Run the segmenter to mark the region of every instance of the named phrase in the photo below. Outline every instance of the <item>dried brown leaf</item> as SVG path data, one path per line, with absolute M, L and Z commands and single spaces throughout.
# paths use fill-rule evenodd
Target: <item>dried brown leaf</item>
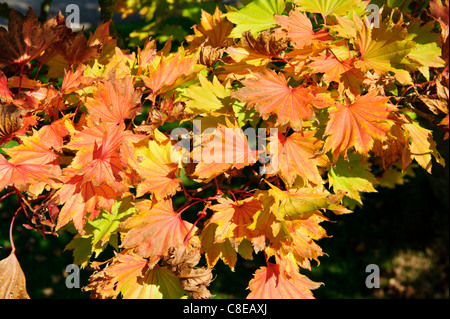
M 187 291 L 190 297 L 196 299 L 204 299 L 212 297 L 212 296 L 207 287 L 212 281 L 212 273 L 210 268 L 202 267 L 195 268 L 199 261 L 201 256 L 200 249 L 200 245 L 196 243 L 192 244 L 180 245 L 179 246 L 170 248 L 167 255 L 163 258 L 162 265 L 167 266 L 175 275 L 179 279 L 181 287 L 186 291 Z
M 8 257 L 0 261 L 0 299 L 30 299 L 30 298 L 26 290 L 26 280 L 25 276 L 15 255 L 12 251 Z

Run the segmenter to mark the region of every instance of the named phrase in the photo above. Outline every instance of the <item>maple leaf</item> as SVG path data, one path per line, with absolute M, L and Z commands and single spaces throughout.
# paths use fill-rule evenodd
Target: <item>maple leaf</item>
M 237 261 L 237 254 L 236 250 L 231 243 L 229 238 L 227 238 L 222 242 L 216 242 L 216 230 L 219 226 L 215 223 L 207 223 L 203 228 L 200 237 L 203 249 L 204 249 L 206 261 L 209 267 L 214 267 L 214 266 L 220 258 L 225 264 L 229 266 L 232 271 L 234 271 L 234 268 Z
M 115 202 L 116 198 L 123 194 L 118 192 L 106 184 L 96 186 L 90 181 L 84 181 L 84 175 L 76 175 L 74 171 L 70 169 L 66 169 L 63 175 L 60 179 L 65 184 L 55 193 L 54 197 L 60 205 L 63 205 L 58 216 L 56 230 L 60 229 L 68 223 L 72 221 L 79 234 L 85 234 L 84 226 L 88 218 L 92 220 L 98 216 L 102 209 L 110 211 Z
M 98 83 L 92 97 L 88 97 L 85 104 L 89 114 L 95 122 L 102 122 L 108 125 L 117 125 L 124 122 L 125 119 L 134 118 L 139 111 L 142 94 L 134 88 L 133 82 L 131 77 L 119 80 L 114 77 L 113 78 L 103 82 L 104 83 Z
M 83 235 L 77 234 L 66 246 L 64 250 L 73 250 L 74 262 L 76 264 L 83 268 L 87 266 L 92 255 L 96 258 L 110 243 L 116 250 L 118 247 L 118 233 L 119 225 L 130 215 L 136 212 L 129 196 L 128 198 L 118 199 L 111 208 L 111 212 L 102 211 L 96 219 L 87 221 L 84 227 L 85 232 Z
M 6 154 L 11 157 L 8 162 L 4 156 L 0 154 L 0 190 L 7 186 L 15 186 L 20 192 L 28 192 L 33 195 L 36 196 L 44 190 L 45 185 L 56 185 L 61 174 L 61 170 L 55 153 L 45 145 L 41 139 L 36 135 L 29 137 L 22 137 L 23 144 L 14 147 L 6 150 Z
M 207 288 L 211 282 L 213 278 L 211 269 L 206 267 L 195 267 L 199 262 L 201 257 L 200 244 L 198 237 L 192 237 L 186 245 L 182 244 L 177 247 L 170 248 L 167 256 L 164 256 L 161 265 L 169 268 L 179 279 L 181 288 L 188 292 L 189 296 L 194 299 L 203 299 L 213 297 Z
M 77 174 L 84 175 L 83 180 L 91 182 L 95 186 L 99 186 L 106 183 L 118 191 L 124 191 L 124 185 L 121 184 L 123 177 L 122 173 L 127 164 L 122 162 L 118 152 L 122 142 L 128 134 L 119 126 L 114 126 L 110 128 L 103 128 L 105 131 L 96 130 L 102 132 L 101 140 L 95 139 L 86 139 L 86 146 L 79 148 L 75 144 L 80 142 L 80 138 L 75 139 L 65 146 L 70 149 L 79 149 L 76 155 L 70 165 L 70 169 L 77 169 Z M 86 130 L 81 134 L 77 134 L 80 136 L 86 135 Z
M 8 257 L 0 261 L 0 299 L 30 299 L 26 289 L 26 279 L 22 269 L 13 250 Z
M 256 110 L 262 115 L 263 119 L 267 119 L 270 114 L 276 114 L 280 125 L 288 123 L 296 130 L 300 130 L 302 127 L 303 120 L 310 120 L 315 117 L 312 104 L 315 99 L 310 87 L 299 86 L 294 88 L 289 87 L 284 74 L 275 72 L 269 69 L 262 73 L 254 73 L 255 78 L 246 79 L 241 82 L 246 86 L 234 92 L 233 91 L 232 96 L 244 102 L 248 102 L 248 106 L 255 106 Z
M 351 153 L 348 157 L 348 161 L 341 157 L 334 165 L 329 168 L 328 177 L 329 182 L 335 192 L 342 191 L 349 197 L 357 201 L 362 204 L 360 192 L 376 192 L 374 185 L 378 182 L 370 170 L 370 165 L 361 155 Z
M 282 134 L 278 132 L 278 137 L 275 141 L 271 140 L 268 145 L 272 157 L 265 170 L 271 174 L 278 174 L 288 185 L 292 185 L 297 177 L 301 177 L 306 182 L 311 182 L 315 184 L 320 184 L 322 180 L 318 167 L 324 167 L 328 165 L 329 161 L 326 155 L 319 155 L 318 153 L 324 142 L 314 137 L 316 131 L 306 131 L 302 132 L 296 132 L 286 137 Z
M 280 265 L 268 262 L 267 265 L 260 268 L 255 272 L 254 277 L 249 283 L 249 288 L 251 291 L 246 298 L 253 299 L 310 299 L 314 298 L 311 289 L 319 288 L 320 284 L 312 281 L 304 275 L 301 275 L 298 271 L 287 276 L 280 271 Z
M 193 175 L 196 179 L 206 182 L 232 168 L 240 169 L 256 162 L 257 154 L 250 147 L 246 136 L 241 128 L 235 124 L 228 122 L 227 126 L 220 124 L 211 131 L 205 131 L 201 138 L 203 142 L 201 146 L 196 146 L 191 153 L 194 163 L 198 163 L 195 168 Z
M 402 20 L 393 25 L 389 22 L 381 23 L 379 28 L 371 28 L 364 23 L 359 18 L 354 17 L 358 29 L 356 41 L 356 49 L 360 52 L 360 56 L 359 60 L 355 62 L 355 67 L 360 69 L 364 74 L 369 70 L 374 70 L 377 74 L 382 75 L 391 71 L 395 73 L 396 79 L 403 84 L 412 84 L 412 80 L 407 71 L 403 69 L 403 64 L 402 60 L 415 46 L 414 42 L 406 39 L 405 40 L 407 31 L 403 24 Z
M 129 291 L 131 292 L 136 289 L 138 282 L 148 264 L 148 260 L 128 250 L 125 250 L 113 257 L 110 264 L 101 271 L 94 273 L 90 278 L 90 284 L 84 288 L 86 291 L 92 290 L 91 297 L 96 298 L 107 298 L 111 297 L 115 298 L 122 292 L 123 295 L 127 295 Z
M 126 233 L 122 241 L 121 247 L 126 248 L 135 248 L 137 253 L 143 257 L 149 258 L 149 264 L 154 265 L 163 255 L 167 254 L 170 247 L 175 247 L 183 243 L 190 230 L 193 225 L 181 219 L 180 214 L 175 212 L 172 205 L 172 198 L 155 202 L 147 200 L 136 203 L 136 207 L 137 213 L 128 218 L 119 228 Z
M 153 100 L 158 95 L 169 91 L 175 88 L 181 84 L 193 78 L 197 72 L 201 69 L 196 63 L 198 59 L 198 55 L 186 56 L 184 49 L 181 47 L 176 54 L 171 54 L 167 56 L 160 56 L 154 59 L 149 67 L 148 72 L 141 76 L 141 77 L 145 84 L 145 86 L 151 90 L 151 95 L 148 99 Z
M 193 26 L 194 35 L 189 35 L 185 38 L 189 45 L 187 49 L 193 51 L 202 45 L 210 46 L 214 48 L 225 47 L 232 41 L 228 37 L 235 26 L 225 18 L 219 8 L 217 7 L 212 15 L 202 9 L 201 12 L 201 18 L 200 23 Z
M 0 27 L 0 68 L 4 68 L 5 66 L 16 65 L 21 69 L 29 62 L 40 55 L 52 44 L 58 40 L 65 27 L 64 17 L 60 14 L 56 17 L 48 20 L 43 24 L 39 23 L 38 18 L 30 7 L 25 17 L 13 9 L 10 12 L 10 16 L 7 31 L 4 27 Z
M 96 298 L 117 298 L 120 293 L 124 299 L 160 299 L 164 298 L 169 299 L 178 299 L 183 297 L 187 293 L 181 288 L 177 277 L 169 270 L 165 268 L 157 266 L 151 268 L 148 264 L 148 260 L 129 250 L 125 250 L 112 258 L 111 263 L 101 271 L 99 271 L 90 277 L 90 283 L 84 290 L 91 290 L 91 297 Z
M 313 72 L 318 73 L 324 73 L 323 80 L 328 84 L 333 81 L 339 83 L 339 92 L 342 96 L 344 92 L 348 94 L 359 95 L 361 91 L 361 84 L 364 79 L 364 76 L 362 72 L 354 67 L 355 59 L 351 59 L 339 60 L 336 55 L 329 53 L 331 54 L 324 54 L 317 57 L 312 57 L 312 62 L 308 64 L 308 67 L 312 69 Z
M 409 145 L 411 157 L 416 160 L 417 163 L 429 173 L 431 173 L 432 165 L 432 156 L 437 160 L 435 161 L 445 167 L 445 161 L 439 153 L 436 148 L 436 143 L 433 139 L 432 135 L 432 131 L 426 129 L 422 127 L 416 122 L 406 123 L 402 125 L 407 133 L 407 139 L 411 143 Z
M 327 236 L 325 229 L 319 225 L 325 218 L 317 214 L 312 214 L 307 218 L 293 221 L 292 229 L 289 240 L 282 243 L 283 251 L 283 250 L 290 253 L 294 259 L 294 264 L 292 268 L 296 268 L 297 264 L 306 269 L 311 270 L 310 260 L 314 259 L 319 265 L 320 263 L 318 257 L 324 255 L 324 253 L 319 245 L 313 240 L 318 240 Z M 292 270 L 286 271 L 289 275 L 292 271 Z
M 343 16 L 359 7 L 364 7 L 367 3 L 367 1 L 353 0 L 294 0 L 293 2 L 298 6 L 296 10 L 316 13 L 320 13 L 325 19 L 332 14 L 339 16 Z
M 249 3 L 238 11 L 233 11 L 229 12 L 225 15 L 229 21 L 233 22 L 236 25 L 231 32 L 230 36 L 236 38 L 241 37 L 242 33 L 249 30 L 254 36 L 259 32 L 275 26 L 275 22 L 274 15 L 279 15 L 284 11 L 285 5 L 285 0 L 256 0 Z
M 216 113 L 228 113 L 232 108 L 234 100 L 230 96 L 231 89 L 229 85 L 222 85 L 215 75 L 211 83 L 208 79 L 199 73 L 198 78 L 201 86 L 192 86 L 186 89 L 186 93 L 190 100 L 186 101 L 186 111 L 193 113 L 208 113 L 212 112 Z
M 293 217 L 317 211 L 318 210 L 327 208 L 331 210 L 335 208 L 340 208 L 337 203 L 342 199 L 343 195 L 334 195 L 319 187 L 307 187 L 288 189 L 285 191 L 281 190 L 277 187 L 267 182 L 271 188 L 268 193 L 275 199 L 275 205 L 272 206 L 272 210 L 279 220 L 284 220 L 284 218 L 289 216 Z
M 215 232 L 215 242 L 221 243 L 227 238 L 232 238 L 238 244 L 245 238 L 251 238 L 252 234 L 248 226 L 252 223 L 254 214 L 261 209 L 261 205 L 258 199 L 251 197 L 235 202 L 234 200 L 226 198 L 218 198 L 219 203 L 210 207 L 214 212 L 213 216 L 209 219 L 208 223 L 216 223 L 218 226 Z
M 300 49 L 311 44 L 315 41 L 326 41 L 334 39 L 327 33 L 326 29 L 322 29 L 316 32 L 313 31 L 313 27 L 311 22 L 306 15 L 296 9 L 290 11 L 289 16 L 279 15 L 275 15 L 275 22 L 281 26 L 281 30 L 279 29 L 277 30 L 280 37 L 286 37 L 292 41 L 294 45 L 294 47 Z
M 4 102 L 4 104 L 9 104 L 13 99 L 13 94 L 10 90 L 8 86 L 8 80 L 7 78 L 1 70 L 0 71 L 0 101 L 2 104 L 1 103 L 2 107 Z
M 329 114 L 329 119 L 325 131 L 325 136 L 327 136 L 324 147 L 326 151 L 331 150 L 335 159 L 340 154 L 345 154 L 349 148 L 355 147 L 356 152 L 363 154 L 367 154 L 372 148 L 375 139 L 383 140 L 386 136 L 393 124 L 389 117 L 392 111 L 397 109 L 388 103 L 389 98 L 377 95 L 377 91 L 372 91 L 364 95 L 355 97 L 354 102 L 348 105 L 341 104 L 337 104 L 335 109 L 332 109 Z
M 175 194 L 180 188 L 180 180 L 176 177 L 176 173 L 179 171 L 178 164 L 172 157 L 173 148 L 170 139 L 158 131 L 155 131 L 155 135 L 159 137 L 157 140 L 150 140 L 146 146 L 138 147 L 134 150 L 134 154 L 136 161 L 135 168 L 142 180 L 137 184 L 137 192 L 136 196 L 139 197 L 149 192 L 153 193 L 158 200 Z

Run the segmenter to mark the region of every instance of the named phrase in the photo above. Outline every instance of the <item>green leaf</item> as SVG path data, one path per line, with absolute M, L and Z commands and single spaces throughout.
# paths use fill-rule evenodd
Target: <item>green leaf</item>
M 293 0 L 294 3 L 300 7 L 297 8 L 301 11 L 304 11 L 314 13 L 319 13 L 326 17 L 332 14 L 341 16 L 345 16 L 349 12 L 358 8 L 362 6 L 361 0 Z
M 87 266 L 92 255 L 96 258 L 109 244 L 117 249 L 118 235 L 117 233 L 119 224 L 125 219 L 125 217 L 135 212 L 135 208 L 131 203 L 131 198 L 125 198 L 117 201 L 113 206 L 110 213 L 104 211 L 94 220 L 88 220 L 84 229 L 86 233 L 82 235 L 77 234 L 65 248 L 65 250 L 73 250 L 74 263 L 83 267 Z
M 370 165 L 360 154 L 349 154 L 348 161 L 341 157 L 337 162 L 337 163 L 329 168 L 328 175 L 329 182 L 335 192 L 342 191 L 346 192 L 346 195 L 362 204 L 362 202 L 359 192 L 377 192 L 374 187 L 374 183 L 378 182 L 370 170 Z
M 255 0 L 236 12 L 230 12 L 226 14 L 227 19 L 237 25 L 232 31 L 230 35 L 231 37 L 240 38 L 243 32 L 248 31 L 255 35 L 259 32 L 270 28 L 276 25 L 274 15 L 279 15 L 283 13 L 285 6 L 285 0 Z
M 198 78 L 201 86 L 192 86 L 186 89 L 186 95 L 191 99 L 186 102 L 186 110 L 189 112 L 200 113 L 204 113 L 208 114 L 212 112 L 227 113 L 231 111 L 234 100 L 230 95 L 230 87 L 222 85 L 215 75 L 211 83 L 204 75 L 199 74 Z

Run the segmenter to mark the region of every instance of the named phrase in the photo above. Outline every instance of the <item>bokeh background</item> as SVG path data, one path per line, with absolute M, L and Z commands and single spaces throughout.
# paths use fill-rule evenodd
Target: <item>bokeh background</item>
M 434 164 L 432 175 L 419 168 L 414 169 L 415 177 L 410 177 L 408 182 L 393 189 L 380 187 L 377 193 L 363 194 L 364 207 L 356 207 L 353 214 L 337 216 L 329 215 L 331 221 L 322 224 L 330 237 L 322 239 L 318 243 L 327 255 L 319 258 L 320 265 L 314 263 L 311 271 L 302 270 L 304 274 L 314 280 L 325 284 L 313 292 L 316 298 L 449 298 L 449 168 Z M 65 285 L 65 267 L 73 262 L 72 251 L 63 251 L 73 236 L 70 232 L 61 232 L 58 237 L 47 235 L 44 239 L 40 233 L 22 227 L 28 221 L 21 213 L 15 221 L 13 233 L 17 257 L 27 278 L 27 289 L 31 298 L 89 298 L 89 294 L 79 289 L 68 289 Z M 216 5 L 233 4 L 235 1 L 210 1 L 197 3 L 193 1 L 158 1 L 153 2 L 162 6 L 154 12 L 143 15 L 135 13 L 124 19 L 117 13 L 114 18 L 116 28 L 123 40 L 122 46 L 135 49 L 148 36 L 156 37 L 161 45 L 172 35 L 175 44 L 180 45 L 186 35 L 191 34 L 191 26 L 199 22 L 202 9 L 212 13 Z M 215 279 L 210 287 L 216 298 L 245 298 L 248 292 L 247 285 L 254 272 L 264 261 L 262 254 L 257 254 L 252 261 L 239 259 L 234 273 L 219 260 L 214 271 Z M 14 195 L 0 202 L 0 259 L 7 257 L 11 249 L 8 236 L 11 219 L 17 208 Z M 80 7 L 80 21 L 86 32 L 99 23 L 99 9 L 96 0 L 75 1 Z M 30 5 L 38 15 L 41 11 L 41 1 L 0 1 L 0 8 L 8 6 L 25 13 Z M 371 263 L 380 267 L 380 289 L 369 289 L 365 286 L 366 268 Z M 449 140 L 443 141 L 443 132 L 424 121 L 423 126 L 432 129 L 440 153 L 449 163 Z M 46 1 L 49 15 L 54 15 L 60 10 L 64 13 L 66 7 L 71 1 Z M 88 268 L 81 271 L 81 286 L 86 285 L 92 269 Z M 0 16 L 0 25 L 7 25 L 7 20 Z M 2 191 L 0 197 L 7 192 Z

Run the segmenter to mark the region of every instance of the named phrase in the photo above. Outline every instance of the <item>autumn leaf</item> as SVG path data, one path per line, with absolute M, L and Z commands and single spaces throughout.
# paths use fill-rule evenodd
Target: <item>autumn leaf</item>
M 312 57 L 312 62 L 307 65 L 310 69 L 316 73 L 324 73 L 323 79 L 328 85 L 333 81 L 339 83 L 339 91 L 341 95 L 344 93 L 355 95 L 359 95 L 361 91 L 361 86 L 364 76 L 362 72 L 354 67 L 355 59 L 351 59 L 339 60 L 336 55 L 329 53 L 331 54 L 324 54 L 317 57 Z
M 26 289 L 26 279 L 21 267 L 13 250 L 8 257 L 0 261 L 0 299 L 30 299 Z
M 232 93 L 232 96 L 244 102 L 248 102 L 248 106 L 254 106 L 258 112 L 262 115 L 263 119 L 267 119 L 272 114 L 276 114 L 280 125 L 288 123 L 296 130 L 300 130 L 302 127 L 303 120 L 310 120 L 315 118 L 314 111 L 312 105 L 315 98 L 310 88 L 303 86 L 299 86 L 292 88 L 288 85 L 287 81 L 283 73 L 277 73 L 269 69 L 263 73 L 255 73 L 253 78 L 243 80 L 244 87 Z
M 149 258 L 149 264 L 154 265 L 163 255 L 167 254 L 170 247 L 175 247 L 183 243 L 192 226 L 191 224 L 181 219 L 180 214 L 174 211 L 172 205 L 172 198 L 155 202 L 146 200 L 136 203 L 136 207 L 137 213 L 128 218 L 120 227 L 121 231 L 126 232 L 122 242 L 121 247 L 126 248 L 136 248 L 136 252 L 143 257 Z
M 280 15 L 284 10 L 285 5 L 284 0 L 256 0 L 249 3 L 238 11 L 231 11 L 226 14 L 227 19 L 236 25 L 231 32 L 230 36 L 236 38 L 241 37 L 242 33 L 249 30 L 254 35 L 271 27 L 275 26 L 275 22 L 274 15 Z
M 98 216 L 102 208 L 109 212 L 115 201 L 121 194 L 106 184 L 96 186 L 90 181 L 84 181 L 84 175 L 75 175 L 74 170 L 66 169 L 60 180 L 65 184 L 54 194 L 58 204 L 63 205 L 58 217 L 58 221 L 56 227 L 57 231 L 68 223 L 72 221 L 79 234 L 85 234 L 84 226 L 88 218 L 92 220 Z
M 135 213 L 135 209 L 132 205 L 130 197 L 117 200 L 111 208 L 110 212 L 103 210 L 97 218 L 93 220 L 87 220 L 86 224 L 84 227 L 85 232 L 83 235 L 77 234 L 67 245 L 64 250 L 73 250 L 74 262 L 76 264 L 83 268 L 87 266 L 90 260 L 91 256 L 97 257 L 109 244 L 117 249 L 119 239 L 118 230 L 120 225 L 128 215 Z
M 256 162 L 257 152 L 251 149 L 247 137 L 242 129 L 238 126 L 229 122 L 227 126 L 219 124 L 215 129 L 204 132 L 201 138 L 203 142 L 201 146 L 195 146 L 191 154 L 194 163 L 198 163 L 195 168 L 193 175 L 196 179 L 206 182 L 232 168 L 240 169 Z
M 149 67 L 148 72 L 141 76 L 141 77 L 144 82 L 146 87 L 150 89 L 151 96 L 150 99 L 153 100 L 158 95 L 169 91 L 192 78 L 202 67 L 196 64 L 198 59 L 198 55 L 187 56 L 183 48 L 180 48 L 178 52 L 167 56 L 161 56 L 154 59 Z
M 303 132 L 296 132 L 286 137 L 279 132 L 276 140 L 271 139 L 268 145 L 269 150 L 272 155 L 270 162 L 267 166 L 266 171 L 271 174 L 278 174 L 288 185 L 292 185 L 297 177 L 301 177 L 306 182 L 311 182 L 315 184 L 320 184 L 322 180 L 318 167 L 324 167 L 328 165 L 329 161 L 326 155 L 318 153 L 324 142 L 314 137 L 316 131 L 307 131 Z
M 316 32 L 313 31 L 313 27 L 311 22 L 307 16 L 301 12 L 296 9 L 290 11 L 289 16 L 279 15 L 275 15 L 275 22 L 281 26 L 281 30 L 277 30 L 280 38 L 280 36 L 290 39 L 293 43 L 294 47 L 300 49 L 311 44 L 315 41 L 326 41 L 334 39 L 328 34 L 325 28 Z
M 373 147 L 374 140 L 383 140 L 389 131 L 393 123 L 389 117 L 391 112 L 395 110 L 394 106 L 388 104 L 388 97 L 378 96 L 376 91 L 372 91 L 364 95 L 355 97 L 354 102 L 348 105 L 341 104 L 337 104 L 335 109 L 332 109 L 329 114 L 329 120 L 326 126 L 325 132 L 325 136 L 328 136 L 325 142 L 324 148 L 326 151 L 331 150 L 335 159 L 340 154 L 346 154 L 347 150 L 354 147 L 357 152 L 363 154 L 367 154 Z
M 211 282 L 213 278 L 211 269 L 206 267 L 194 267 L 199 263 L 201 256 L 200 243 L 197 237 L 192 237 L 186 245 L 183 244 L 176 247 L 170 248 L 168 254 L 164 256 L 161 264 L 171 270 L 174 275 L 179 279 L 181 288 L 188 292 L 189 296 L 194 299 L 204 299 L 213 297 L 207 288 Z
M 10 12 L 10 16 L 7 31 L 4 27 L 0 27 L 0 68 L 15 65 L 21 70 L 26 64 L 40 55 L 51 45 L 58 40 L 60 35 L 66 27 L 64 18 L 61 14 L 54 18 L 48 20 L 43 24 L 39 23 L 38 18 L 30 7 L 25 17 L 13 9 Z
M 366 3 L 358 0 L 345 0 L 341 1 L 337 0 L 294 0 L 293 2 L 296 4 L 299 11 L 303 11 L 315 13 L 320 13 L 325 19 L 332 14 L 339 16 L 345 16 L 349 12 L 363 6 Z
M 230 85 L 222 85 L 215 75 L 211 81 L 207 81 L 209 80 L 200 73 L 198 77 L 200 84 L 199 86 L 191 86 L 186 89 L 186 93 L 189 98 L 186 104 L 186 111 L 193 113 L 205 113 L 207 114 L 211 112 L 218 113 L 228 113 L 232 110 L 232 106 L 235 100 L 230 97 L 231 88 Z
M 253 278 L 249 283 L 249 288 L 251 291 L 246 298 L 253 299 L 310 299 L 314 298 L 311 290 L 317 288 L 321 285 L 312 281 L 305 276 L 300 274 L 298 271 L 287 276 L 280 272 L 280 265 L 268 262 L 266 267 L 262 267 L 256 271 Z
M 340 208 L 338 204 L 344 195 L 334 195 L 325 190 L 320 187 L 308 187 L 288 189 L 284 191 L 273 185 L 267 182 L 271 188 L 268 193 L 275 199 L 275 204 L 272 208 L 272 210 L 279 220 L 284 220 L 285 217 L 293 217 L 327 208 L 331 210 L 335 208 Z
M 253 217 L 257 211 L 261 210 L 261 203 L 255 198 L 249 197 L 249 198 L 235 202 L 234 200 L 225 198 L 218 198 L 219 203 L 210 207 L 214 212 L 213 216 L 208 221 L 208 223 L 216 223 L 218 226 L 215 232 L 215 242 L 221 243 L 227 238 L 233 238 L 237 245 L 245 238 L 249 239 L 253 235 L 248 227 L 253 221 Z
M 348 161 L 341 157 L 334 165 L 329 168 L 328 176 L 329 182 L 335 192 L 341 191 L 345 192 L 347 196 L 357 201 L 362 204 L 360 192 L 377 192 L 374 187 L 377 182 L 375 177 L 370 170 L 370 164 L 362 157 L 358 154 L 350 154 L 348 157 Z
M 120 294 L 125 299 L 178 299 L 183 297 L 186 293 L 180 286 L 178 279 L 171 271 L 165 268 L 157 266 L 151 268 L 148 264 L 148 260 L 129 250 L 126 250 L 112 258 L 111 263 L 101 271 L 99 271 L 90 277 L 90 284 L 83 289 L 88 290 L 92 290 L 91 295 L 92 298 L 117 298 Z
M 161 138 L 150 140 L 147 145 L 143 145 L 135 148 L 134 153 L 136 160 L 135 168 L 141 178 L 137 186 L 137 192 L 136 196 L 139 197 L 149 192 L 153 193 L 157 199 L 162 199 L 174 195 L 177 191 L 181 189 L 179 179 L 176 175 L 179 169 L 170 139 L 162 134 L 159 130 L 155 134 Z
M 214 48 L 225 47 L 231 42 L 228 37 L 234 27 L 232 23 L 228 21 L 218 7 L 217 7 L 212 15 L 201 9 L 201 17 L 200 24 L 197 24 L 192 27 L 194 34 L 186 37 L 186 41 L 189 43 L 188 49 L 193 51 L 202 45 L 209 46 Z
M 445 161 L 439 153 L 436 148 L 436 144 L 432 137 L 432 131 L 426 129 L 422 127 L 417 123 L 413 122 L 414 123 L 408 123 L 402 124 L 407 133 L 408 139 L 410 141 L 409 145 L 412 158 L 416 160 L 417 163 L 429 173 L 431 173 L 432 165 L 432 155 L 436 160 L 440 164 L 445 167 Z
M 93 96 L 88 98 L 85 104 L 89 114 L 95 122 L 100 122 L 105 123 L 108 125 L 116 125 L 125 121 L 125 119 L 134 118 L 139 110 L 142 95 L 139 91 L 135 90 L 131 77 L 127 77 L 126 79 L 120 80 L 113 78 L 97 85 L 95 90 Z
M 207 223 L 203 228 L 200 237 L 203 249 L 204 249 L 206 261 L 209 267 L 214 267 L 214 266 L 220 258 L 233 272 L 237 261 L 237 254 L 236 250 L 231 243 L 230 239 L 226 238 L 223 242 L 216 242 L 216 229 L 218 228 L 218 224 L 214 223 Z

